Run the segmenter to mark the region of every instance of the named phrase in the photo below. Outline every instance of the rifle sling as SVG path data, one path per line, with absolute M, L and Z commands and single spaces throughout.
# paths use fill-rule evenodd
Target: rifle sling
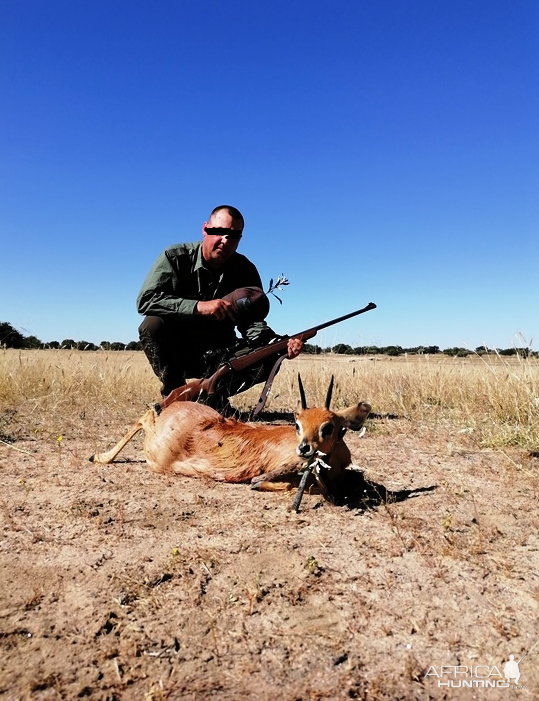
M 264 407 L 275 376 L 277 373 L 281 364 L 286 359 L 287 355 L 286 353 L 279 356 L 274 364 L 265 384 L 257 404 L 252 411 L 248 420 L 253 420 L 261 412 Z

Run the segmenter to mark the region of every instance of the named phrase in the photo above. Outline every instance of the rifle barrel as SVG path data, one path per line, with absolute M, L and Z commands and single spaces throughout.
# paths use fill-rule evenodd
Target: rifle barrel
M 328 327 L 371 310 L 375 309 L 377 306 L 374 302 L 368 302 L 370 303 L 363 308 L 337 318 L 314 327 L 317 331 Z
M 284 338 L 286 339 L 255 349 L 251 352 L 237 358 L 230 360 L 228 364 L 234 371 L 242 370 L 250 366 L 249 360 L 254 357 L 256 358 L 255 362 L 262 360 L 274 354 L 281 354 L 285 353 L 289 337 Z M 298 338 L 302 340 L 307 340 L 314 337 L 318 331 L 358 315 L 376 308 L 376 304 L 371 302 L 363 308 L 303 331 L 292 336 L 292 338 Z

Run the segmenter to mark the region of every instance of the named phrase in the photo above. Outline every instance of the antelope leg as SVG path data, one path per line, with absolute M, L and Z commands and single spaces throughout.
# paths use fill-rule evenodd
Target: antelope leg
M 264 491 L 272 490 L 265 487 L 266 483 L 273 483 L 274 481 L 287 476 L 295 472 L 293 468 L 289 465 L 285 465 L 278 469 L 271 472 L 261 474 L 252 478 L 251 483 L 251 489 Z M 275 489 L 280 490 L 292 488 L 285 482 L 275 482 Z

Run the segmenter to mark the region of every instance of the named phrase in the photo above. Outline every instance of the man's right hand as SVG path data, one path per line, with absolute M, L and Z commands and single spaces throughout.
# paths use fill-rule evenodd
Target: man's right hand
M 216 300 L 204 301 L 200 301 L 197 303 L 196 310 L 198 314 L 212 317 L 219 321 L 223 320 L 228 317 L 233 321 L 235 321 L 235 315 L 231 303 L 221 299 L 214 299 Z

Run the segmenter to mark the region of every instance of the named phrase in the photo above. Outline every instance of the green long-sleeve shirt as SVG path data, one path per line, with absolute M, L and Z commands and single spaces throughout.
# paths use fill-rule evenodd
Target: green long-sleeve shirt
M 148 273 L 137 298 L 137 309 L 140 314 L 173 318 L 179 322 L 184 322 L 198 332 L 205 328 L 210 335 L 217 334 L 227 346 L 234 342 L 235 336 L 232 321 L 217 322 L 195 316 L 197 302 L 218 299 L 240 287 L 254 286 L 262 288 L 261 278 L 254 264 L 241 254 L 235 252 L 225 264 L 217 270 L 211 270 L 204 265 L 201 242 L 178 244 L 166 249 L 157 259 Z M 269 338 L 276 335 L 263 320 L 244 327 L 238 325 L 238 329 L 243 337 L 253 341 Z

